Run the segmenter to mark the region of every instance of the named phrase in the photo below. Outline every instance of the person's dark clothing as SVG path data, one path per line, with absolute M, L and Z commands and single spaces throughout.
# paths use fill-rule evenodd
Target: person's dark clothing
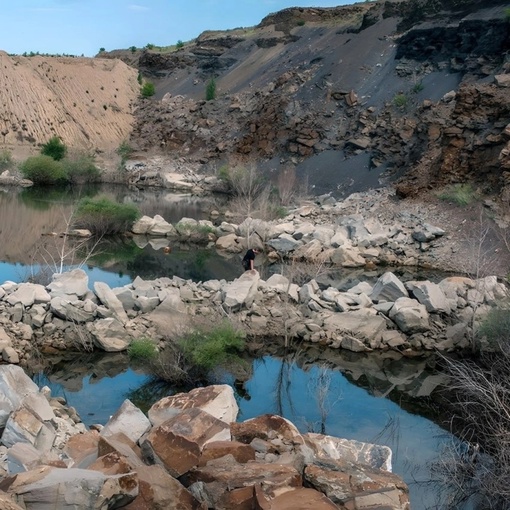
M 244 268 L 246 271 L 251 269 L 251 261 L 254 261 L 255 259 L 256 254 L 253 249 L 248 249 L 245 255 L 242 260 L 242 264 Z

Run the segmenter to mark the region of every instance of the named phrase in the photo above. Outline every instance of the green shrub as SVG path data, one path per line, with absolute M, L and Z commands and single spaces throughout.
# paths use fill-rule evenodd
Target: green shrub
M 510 309 L 507 307 L 493 307 L 489 312 L 481 324 L 478 330 L 478 336 L 485 336 L 490 346 L 494 347 L 498 346 L 507 350 L 510 346 Z
M 461 184 L 456 184 L 448 186 L 445 190 L 438 195 L 441 200 L 450 201 L 460 206 L 464 206 L 468 205 L 473 202 L 476 198 L 476 192 L 471 184 L 467 183 Z
M 424 86 L 422 82 L 418 82 L 413 86 L 412 91 L 415 95 L 416 94 L 420 92 L 424 89 Z
M 96 167 L 93 156 L 85 154 L 76 154 L 62 159 L 62 164 L 68 181 L 73 183 L 96 182 L 98 181 L 101 174 L 100 170 Z
M 302 19 L 298 19 L 300 20 L 297 20 L 296 24 L 299 26 L 304 26 L 306 22 L 306 21 Z
M 102 53 L 106 51 L 104 47 L 102 47 L 99 49 L 99 53 Z
M 226 363 L 231 359 L 238 356 L 245 346 L 245 334 L 235 329 L 230 322 L 224 321 L 219 325 L 208 331 L 204 330 L 196 330 L 178 341 L 185 355 L 190 358 L 193 363 L 205 370 L 211 370 Z
M 137 47 L 135 46 L 130 46 L 129 49 L 132 53 L 135 53 L 137 51 Z
M 153 50 L 155 47 L 155 45 L 151 43 L 147 43 L 149 44 L 146 44 L 145 48 L 149 50 Z
M 211 77 L 206 86 L 206 99 L 207 101 L 214 100 L 216 97 L 216 83 L 215 79 Z
M 3 171 L 8 169 L 12 167 L 13 165 L 13 161 L 11 153 L 7 149 L 3 149 L 5 150 L 0 151 L 0 171 Z
M 119 146 L 116 151 L 117 153 L 121 158 L 121 163 L 122 167 L 124 165 L 126 161 L 131 155 L 134 151 L 133 147 L 126 141 L 123 141 Z
M 31 157 L 24 161 L 20 166 L 20 170 L 24 178 L 31 180 L 35 185 L 50 185 L 66 181 L 67 179 L 62 163 L 47 155 L 40 155 Z
M 184 42 L 182 40 L 178 40 L 176 44 L 176 49 L 180 49 L 184 47 Z
M 129 346 L 127 352 L 130 359 L 136 361 L 143 362 L 153 360 L 158 356 L 158 350 L 156 344 L 151 339 L 147 338 L 140 338 L 132 341 Z
M 140 85 L 142 85 L 143 81 L 143 77 L 141 73 L 139 72 L 138 71 L 137 80 Z
M 142 85 L 141 90 L 141 95 L 146 98 L 153 96 L 155 93 L 155 87 L 153 83 L 151 82 L 146 82 Z
M 393 103 L 396 107 L 400 108 L 404 108 L 406 107 L 408 103 L 408 99 L 406 95 L 402 93 L 400 93 L 395 95 L 393 99 Z
M 55 160 L 58 161 L 63 159 L 67 152 L 67 147 L 58 136 L 53 136 L 47 143 L 42 145 L 40 153 L 44 155 L 49 156 Z
M 75 219 L 75 226 L 79 228 L 85 228 L 90 230 L 93 234 L 100 235 L 109 235 L 127 232 L 140 215 L 136 206 L 129 204 L 119 204 L 114 202 L 105 196 L 94 198 L 83 198 L 78 204 Z

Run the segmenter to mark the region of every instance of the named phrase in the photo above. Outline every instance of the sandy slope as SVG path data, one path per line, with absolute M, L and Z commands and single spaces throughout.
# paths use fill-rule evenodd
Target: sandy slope
M 45 142 L 53 135 L 58 135 L 70 146 L 93 150 L 106 151 L 115 148 L 129 136 L 133 119 L 132 105 L 139 94 L 136 70 L 117 60 L 53 57 L 11 57 L 0 50 L 0 95 L 1 99 L 0 132 L 0 144 L 9 147 L 34 147 Z

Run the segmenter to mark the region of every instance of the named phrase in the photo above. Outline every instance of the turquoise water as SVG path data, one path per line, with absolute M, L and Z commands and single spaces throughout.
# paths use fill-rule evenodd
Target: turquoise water
M 243 385 L 241 391 L 230 374 L 220 374 L 217 382 L 233 384 L 240 410 L 238 419 L 242 421 L 266 413 L 279 414 L 293 421 L 302 432 L 318 432 L 349 439 L 386 445 L 393 450 L 393 471 L 403 477 L 410 489 L 413 510 L 437 508 L 437 485 L 431 481 L 430 465 L 437 460 L 444 445 L 456 439 L 428 418 L 408 412 L 389 399 L 375 396 L 371 391 L 352 384 L 342 372 L 314 365 L 305 370 L 296 363 L 267 356 L 252 361 L 252 376 Z M 141 398 L 146 406 L 163 397 L 176 391 L 168 387 L 151 388 L 150 378 L 126 366 L 117 374 L 110 376 L 99 375 L 92 370 L 85 377 L 77 364 L 76 377 L 72 375 L 73 368 L 66 370 L 64 365 L 56 377 L 39 374 L 35 379 L 39 385 L 48 385 L 52 390 L 52 394 L 66 397 L 68 405 L 74 406 L 86 425 L 97 423 L 105 424 L 126 398 L 131 397 L 139 407 Z M 122 363 L 114 360 L 111 365 L 119 367 Z

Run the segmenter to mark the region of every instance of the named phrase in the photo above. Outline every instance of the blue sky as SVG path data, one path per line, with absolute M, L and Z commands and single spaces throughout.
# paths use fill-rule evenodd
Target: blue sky
M 301 7 L 312 6 L 329 7 L 355 2 L 344 0 L 313 0 L 309 1 L 291 0 L 16 0 L 2 2 L 1 9 L 2 29 L 0 33 L 0 50 L 20 54 L 24 52 L 59 53 L 94 56 L 102 46 L 107 50 L 126 48 L 131 46 L 142 47 L 149 43 L 160 45 L 171 45 L 179 40 L 186 41 L 196 37 L 204 30 L 216 30 L 257 25 L 266 14 L 290 7 Z

